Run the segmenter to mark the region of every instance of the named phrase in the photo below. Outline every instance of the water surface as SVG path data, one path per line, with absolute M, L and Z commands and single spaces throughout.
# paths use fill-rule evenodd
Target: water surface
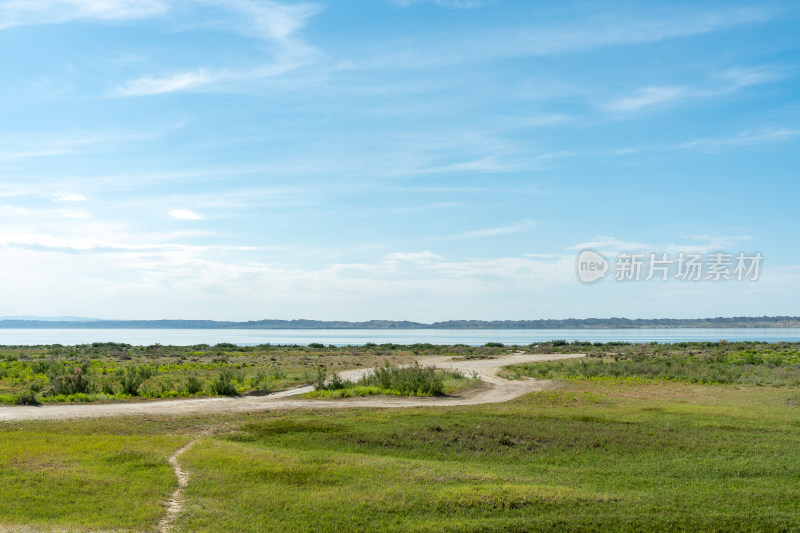
M 286 329 L 257 330 L 253 329 L 0 329 L 0 345 L 28 345 L 51 344 L 73 345 L 95 342 L 120 342 L 135 345 L 149 345 L 153 344 L 174 345 L 216 344 L 224 342 L 247 346 L 262 344 L 298 344 L 321 343 L 327 345 L 362 345 L 369 342 L 377 343 L 413 344 L 417 343 L 481 345 L 490 342 L 524 345 L 557 339 L 596 342 L 624 341 L 635 343 L 649 342 L 670 343 L 689 341 L 718 341 L 722 339 L 733 341 L 800 342 L 800 328 L 643 328 L 639 329 L 499 329 L 491 330 L 481 329 L 449 330 L 435 329 L 401 330 L 355 329 L 332 330 L 328 329 L 310 330 Z

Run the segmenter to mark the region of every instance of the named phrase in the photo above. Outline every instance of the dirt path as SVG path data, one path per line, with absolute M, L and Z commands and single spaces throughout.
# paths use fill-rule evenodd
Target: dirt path
M 289 397 L 312 390 L 311 386 L 299 387 L 264 396 L 232 398 L 224 397 L 111 404 L 23 406 L 0 406 L 0 421 L 43 420 L 148 415 L 178 415 L 250 412 L 254 411 L 314 408 L 339 408 L 362 407 L 397 408 L 403 407 L 473 405 L 506 401 L 527 393 L 546 389 L 553 386 L 552 382 L 529 379 L 510 381 L 498 377 L 497 373 L 502 366 L 528 362 L 547 361 L 582 357 L 584 354 L 514 354 L 493 359 L 455 361 L 450 357 L 423 357 L 419 359 L 421 365 L 460 370 L 468 376 L 474 371 L 489 385 L 471 394 L 458 397 L 368 397 L 339 400 L 312 400 L 294 399 Z M 344 379 L 357 379 L 370 369 L 358 369 L 339 373 Z
M 188 472 L 181 467 L 178 461 L 179 457 L 199 441 L 203 437 L 198 437 L 185 445 L 174 453 L 168 460 L 172 466 L 178 482 L 178 486 L 169 500 L 165 516 L 159 523 L 157 527 L 159 532 L 166 533 L 172 530 L 174 522 L 183 509 L 183 492 L 188 485 L 189 477 Z

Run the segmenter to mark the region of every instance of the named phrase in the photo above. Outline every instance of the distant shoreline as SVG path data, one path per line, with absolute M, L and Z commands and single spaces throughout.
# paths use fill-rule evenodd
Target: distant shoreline
M 304 320 L 279 320 L 275 319 L 243 322 L 200 320 L 83 320 L 77 321 L 29 320 L 0 320 L 0 329 L 241 329 L 264 330 L 288 329 L 303 330 L 454 330 L 468 329 L 473 330 L 511 329 L 522 330 L 563 329 L 636 329 L 647 328 L 654 329 L 697 328 L 800 328 L 800 317 L 781 316 L 765 317 L 726 317 L 691 319 L 630 319 L 622 318 L 554 319 L 501 321 L 455 320 L 430 323 L 376 320 L 360 322 Z

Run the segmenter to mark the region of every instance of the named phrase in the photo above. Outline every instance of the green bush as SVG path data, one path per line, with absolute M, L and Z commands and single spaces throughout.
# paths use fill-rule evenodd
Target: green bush
M 203 386 L 203 382 L 195 375 L 190 375 L 187 379 L 185 388 L 190 395 L 194 395 L 198 393 L 202 390 Z
M 69 395 L 79 393 L 85 394 L 90 392 L 91 386 L 90 364 L 88 360 L 78 363 L 51 364 L 48 373 L 50 384 L 47 394 L 53 396 L 62 395 Z
M 341 379 L 337 374 L 333 374 L 329 379 L 323 367 L 319 369 L 314 385 L 315 392 L 327 391 L 331 392 L 342 391 L 331 396 L 317 394 L 312 397 L 332 397 L 336 398 L 357 395 L 375 394 L 376 389 L 385 394 L 432 396 L 443 395 L 445 391 L 444 382 L 445 377 L 464 378 L 460 372 L 438 370 L 432 367 L 422 367 L 416 362 L 411 366 L 406 367 L 394 366 L 387 362 L 384 366 L 376 368 L 372 373 L 365 376 L 356 382 L 348 382 Z
M 800 355 L 797 351 L 753 350 L 742 350 L 736 352 L 712 351 L 701 353 L 620 353 L 587 357 L 580 359 L 523 364 L 508 367 L 504 374 L 510 377 L 524 376 L 545 379 L 570 378 L 582 377 L 596 379 L 621 379 L 635 378 L 708 384 L 741 384 L 783 386 L 800 386 Z
M 14 405 L 31 405 L 36 406 L 40 404 L 34 392 L 30 390 L 26 390 L 19 393 L 14 396 Z
M 235 386 L 233 382 L 233 372 L 227 368 L 223 368 L 211 384 L 211 391 L 215 394 L 223 396 L 234 396 L 238 394 Z
M 122 393 L 132 396 L 138 396 L 141 385 L 156 373 L 155 369 L 151 366 L 147 365 L 132 365 L 125 368 L 120 379 L 120 383 L 122 388 Z

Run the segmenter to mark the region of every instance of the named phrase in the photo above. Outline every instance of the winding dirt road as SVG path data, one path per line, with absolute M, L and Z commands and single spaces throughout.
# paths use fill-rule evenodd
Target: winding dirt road
M 425 406 L 445 406 L 472 405 L 507 401 L 527 393 L 551 388 L 554 384 L 549 381 L 526 379 L 515 381 L 506 380 L 496 376 L 501 367 L 512 364 L 584 357 L 583 354 L 514 354 L 493 359 L 463 360 L 457 361 L 450 357 L 425 357 L 418 359 L 421 365 L 449 369 L 457 369 L 468 375 L 475 371 L 486 384 L 476 392 L 453 397 L 364 397 L 335 400 L 315 400 L 293 399 L 289 397 L 313 390 L 310 386 L 299 387 L 264 396 L 223 397 L 126 403 L 79 405 L 12 406 L 0 407 L 0 421 L 49 420 L 127 416 L 181 415 L 249 412 L 266 410 L 343 408 L 362 407 L 395 408 Z M 357 379 L 370 369 L 359 369 L 339 373 L 345 379 Z

